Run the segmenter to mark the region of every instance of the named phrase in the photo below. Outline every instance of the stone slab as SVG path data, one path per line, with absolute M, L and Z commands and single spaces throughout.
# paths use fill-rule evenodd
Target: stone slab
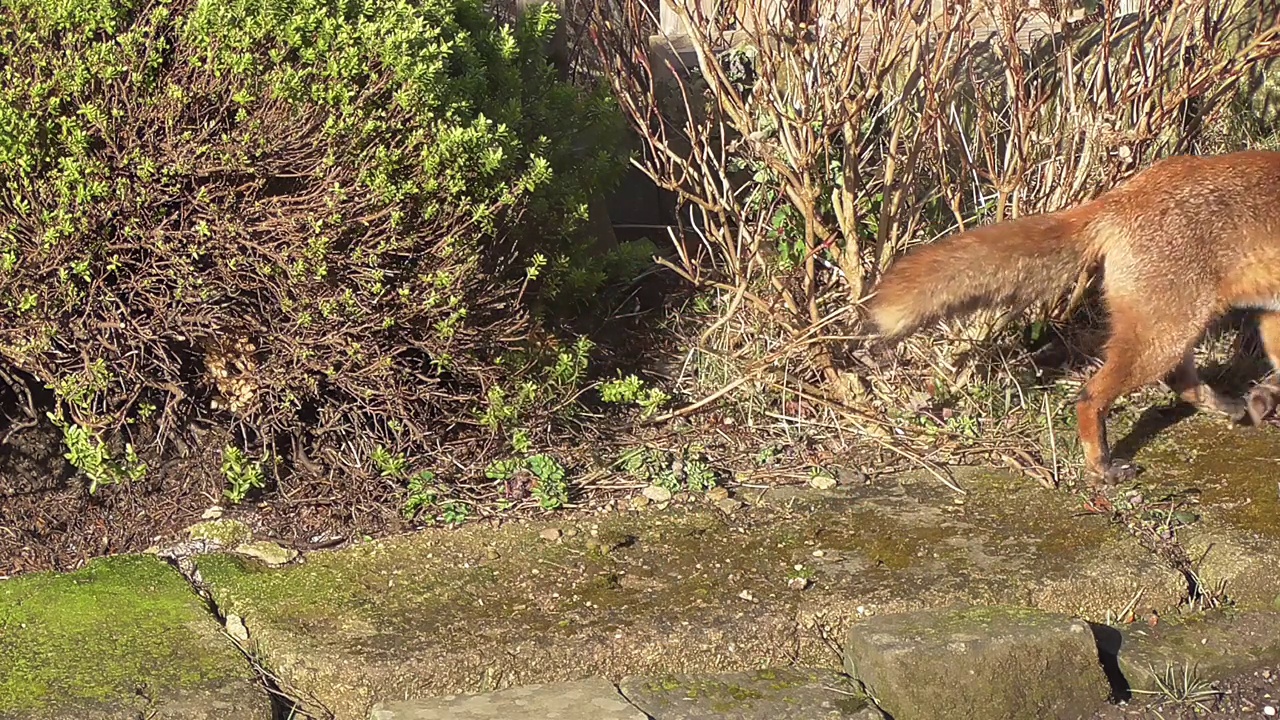
M 371 720 L 649 720 L 643 713 L 627 702 L 612 683 L 603 679 L 596 678 L 579 681 L 528 685 L 482 694 L 444 696 L 436 698 L 377 703 L 370 713 Z
M 482 692 L 531 683 L 672 673 L 715 673 L 781 666 L 839 667 L 833 644 L 853 622 L 880 614 L 954 604 L 1019 604 L 1100 619 L 1123 608 L 1140 590 L 1146 604 L 1171 608 L 1185 593 L 1185 581 L 1105 518 L 1080 516 L 1078 500 L 1009 474 L 957 473 L 969 493 L 962 501 L 929 475 L 905 475 L 892 481 L 823 491 L 738 492 L 746 507 L 727 514 L 709 502 L 673 503 L 667 508 L 561 517 L 554 521 L 441 529 L 311 555 L 290 567 L 274 570 L 231 555 L 204 556 L 196 560 L 219 608 L 242 616 L 258 651 L 282 681 L 340 719 L 365 719 L 375 701 Z
M 778 668 L 707 676 L 683 674 L 625 678 L 618 684 L 622 694 L 653 720 L 868 720 L 880 717 L 878 711 L 869 711 L 865 697 L 848 676 L 832 670 L 819 668 Z
M 1118 666 L 1130 690 L 1156 691 L 1157 681 L 1171 669 L 1181 678 L 1184 669 L 1207 681 L 1216 681 L 1280 662 L 1280 612 L 1252 612 L 1216 611 L 1194 617 L 1160 622 L 1153 628 L 1146 623 L 1136 623 L 1124 628 L 1117 634 L 1120 640 L 1119 647 L 1109 649 L 1117 655 Z
M 857 624 L 850 630 L 846 647 L 846 670 L 863 682 L 876 703 L 896 720 L 931 720 L 935 718 L 982 718 L 986 720 L 1077 720 L 1092 716 L 1111 694 L 1091 630 L 1086 623 L 1063 616 L 1015 607 L 981 607 L 917 612 L 883 616 Z
M 1179 497 L 1184 507 L 1200 516 L 1197 521 L 1176 531 L 1176 536 L 1189 555 L 1200 583 L 1210 590 L 1222 590 L 1238 607 L 1280 608 L 1280 428 L 1233 426 L 1222 419 L 1199 413 L 1160 430 L 1134 457 L 1145 468 L 1137 483 L 1148 503 L 1170 496 Z
M 178 573 L 155 557 L 124 556 L 98 560 L 73 574 L 38 574 L 0 581 L 0 718 L 6 720 L 128 718 L 136 717 L 189 720 L 262 720 L 270 716 L 270 702 L 248 663 L 219 629 L 218 624 Z

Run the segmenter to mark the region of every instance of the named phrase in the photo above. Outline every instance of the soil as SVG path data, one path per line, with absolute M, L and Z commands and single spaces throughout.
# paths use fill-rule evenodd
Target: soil
M 209 431 L 199 449 L 161 462 L 142 453 L 150 468 L 144 479 L 124 485 L 104 485 L 90 496 L 85 479 L 64 460 L 60 432 L 48 422 L 15 432 L 0 452 L 0 577 L 45 570 L 70 571 L 97 556 L 141 551 L 195 523 L 213 505 L 226 505 L 221 495 L 226 483 L 219 472 L 220 452 L 226 438 Z M 247 522 L 259 537 L 274 539 L 288 546 L 303 548 L 335 543 L 350 537 L 385 534 L 400 528 L 393 488 L 355 477 L 289 479 L 268 487 L 262 502 L 230 508 L 227 514 Z
M 1094 716 L 1091 720 L 1117 720 L 1139 718 L 1147 720 L 1215 720 L 1246 717 L 1255 718 L 1280 717 L 1280 668 L 1266 667 L 1213 683 L 1212 687 L 1220 692 L 1218 696 L 1200 700 L 1199 704 L 1185 699 L 1180 700 L 1162 696 L 1136 696 L 1127 703 L 1108 706 Z M 1267 708 L 1273 711 L 1268 715 Z

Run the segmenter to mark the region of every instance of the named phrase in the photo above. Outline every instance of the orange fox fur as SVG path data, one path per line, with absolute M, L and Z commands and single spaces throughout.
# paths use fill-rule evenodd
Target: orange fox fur
M 1156 163 L 1093 200 L 1069 209 L 980 227 L 910 251 L 887 270 L 867 308 L 872 321 L 884 339 L 899 339 L 930 322 L 992 304 L 1022 305 L 1064 293 L 1084 269 L 1101 266 L 1103 295 L 1111 318 L 1104 365 L 1088 380 L 1077 399 L 1078 427 L 1086 468 L 1095 480 L 1110 482 L 1131 479 L 1136 468 L 1112 460 L 1106 434 L 1106 416 L 1118 396 L 1162 380 L 1186 402 L 1242 420 L 1247 415 L 1256 423 L 1275 407 L 1274 394 L 1241 399 L 1225 396 L 1200 382 L 1192 349 L 1212 321 L 1234 308 L 1259 310 L 1259 332 L 1271 365 L 1280 370 L 1280 152 L 1249 151 L 1213 156 L 1174 156 Z

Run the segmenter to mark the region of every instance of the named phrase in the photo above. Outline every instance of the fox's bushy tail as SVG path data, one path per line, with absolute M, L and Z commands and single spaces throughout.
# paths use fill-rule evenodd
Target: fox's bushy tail
M 985 306 L 1000 304 L 1018 306 L 1053 297 L 1069 289 L 1085 266 L 1095 261 L 1087 227 L 1095 209 L 1090 205 L 1060 212 L 1035 215 L 973 229 L 909 251 L 886 270 L 867 308 L 880 336 L 889 339 L 904 337 L 927 323 L 971 312 Z

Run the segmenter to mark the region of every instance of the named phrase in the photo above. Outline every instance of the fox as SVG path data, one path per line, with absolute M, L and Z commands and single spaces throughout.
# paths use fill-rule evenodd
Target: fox
M 1160 382 L 1198 410 L 1226 415 L 1232 422 L 1260 424 L 1275 411 L 1280 391 L 1260 383 L 1243 398 L 1221 393 L 1200 380 L 1193 350 L 1209 326 L 1232 310 L 1256 311 L 1258 334 L 1272 370 L 1280 370 L 1280 151 L 1245 150 L 1214 155 L 1177 154 L 1160 159 L 1091 199 L 1067 208 L 979 226 L 910 249 L 886 268 L 865 305 L 873 336 L 891 344 L 936 321 L 962 316 L 984 307 L 1005 306 L 1019 309 L 1064 295 L 1085 271 L 1096 271 L 1108 317 L 1108 335 L 1102 350 L 1103 365 L 1086 380 L 1074 401 L 1086 480 L 1093 487 L 1131 481 L 1141 469 L 1137 465 L 1113 458 L 1107 437 L 1106 418 L 1118 397 Z

